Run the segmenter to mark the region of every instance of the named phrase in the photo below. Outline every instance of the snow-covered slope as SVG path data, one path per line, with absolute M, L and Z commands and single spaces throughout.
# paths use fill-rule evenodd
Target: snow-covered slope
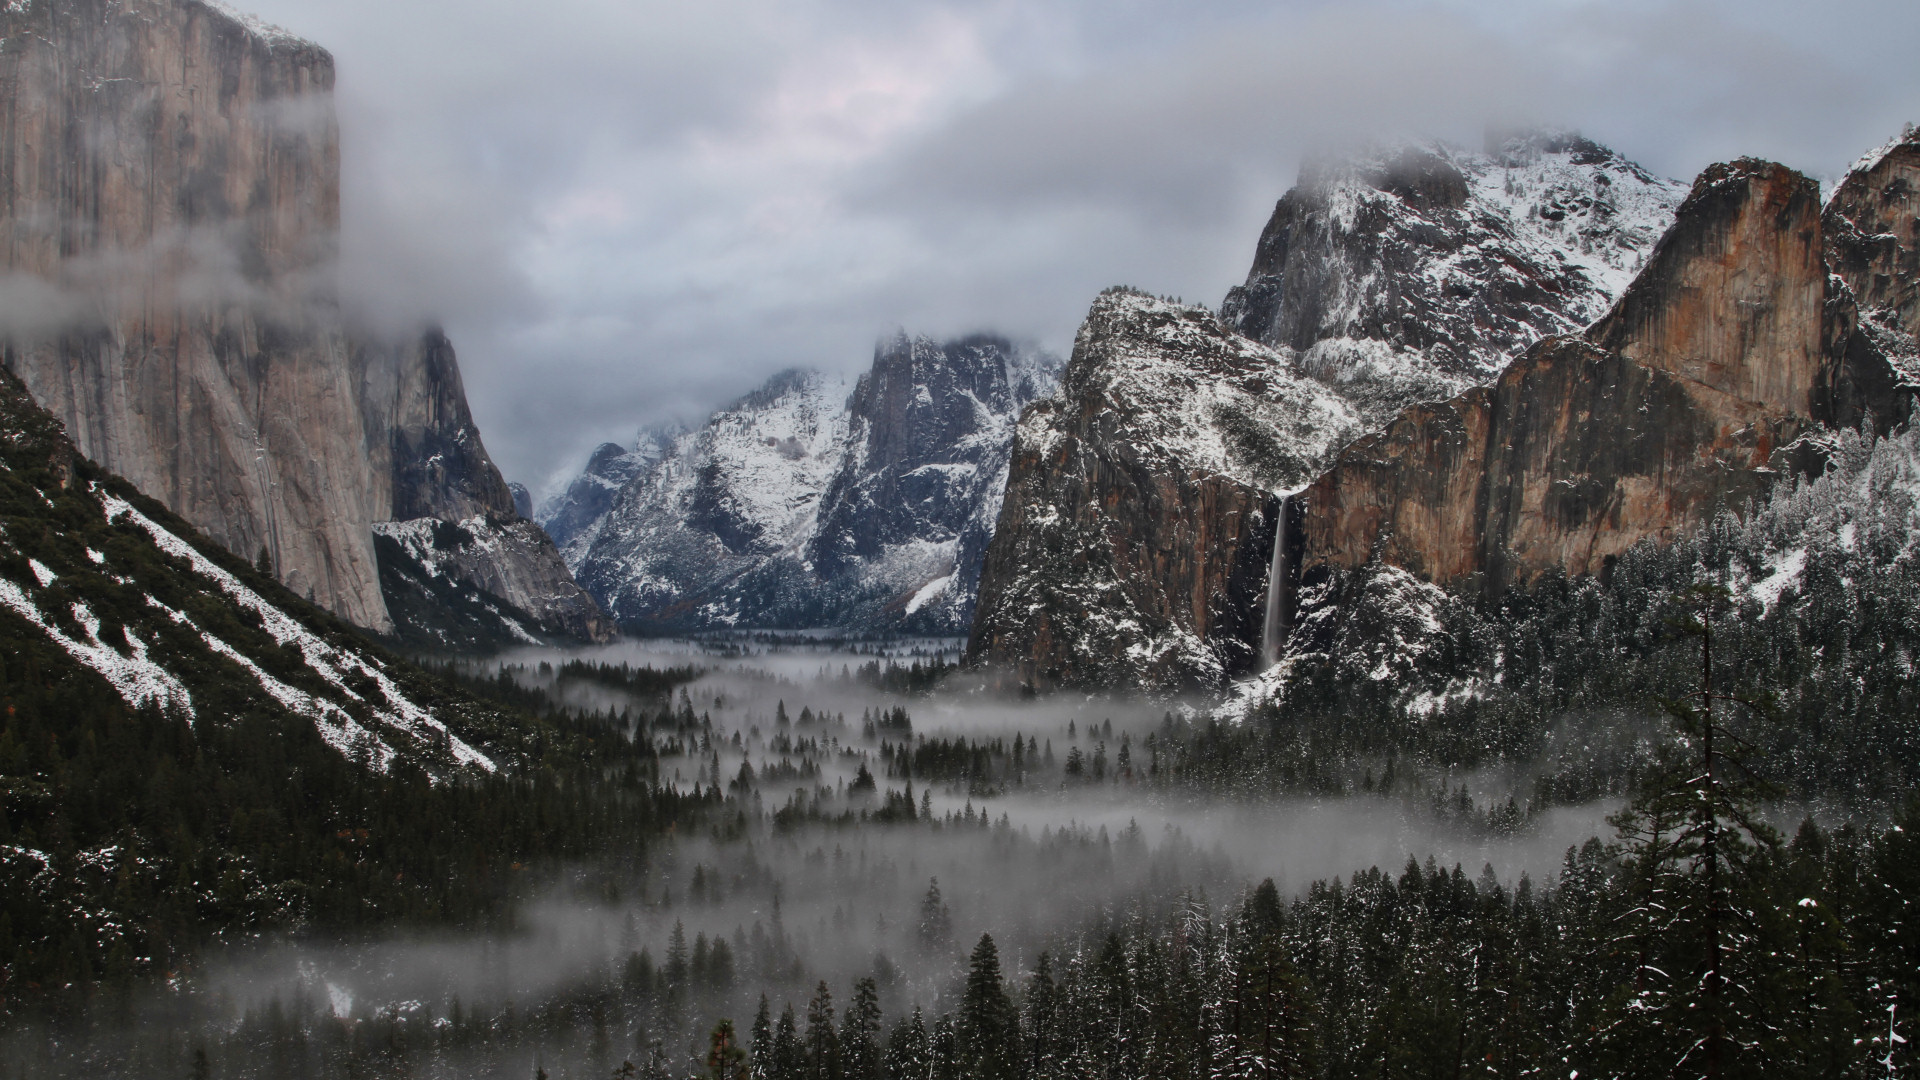
M 636 447 L 629 448 L 613 443 L 603 443 L 592 452 L 585 466 L 564 491 L 541 504 L 532 516 L 567 556 L 568 565 L 576 565 L 596 538 L 599 524 L 625 487 L 673 451 L 676 439 L 685 432 L 677 427 L 642 429 Z
M 633 450 L 603 446 L 564 494 L 542 506 L 538 517 L 556 537 L 577 577 L 624 625 L 643 630 L 826 626 L 872 631 L 961 632 L 970 620 L 979 565 L 1004 488 L 1008 448 L 1021 407 L 1054 387 L 1058 363 L 987 335 L 941 343 L 900 334 L 879 344 L 872 368 L 856 382 L 817 372 L 787 371 L 691 431 L 648 431 Z
M 805 556 L 821 500 L 844 455 L 848 421 L 846 402 L 853 385 L 839 376 L 796 370 L 779 374 L 758 390 L 716 413 L 702 428 L 679 435 L 653 465 L 632 478 L 602 518 L 570 546 L 576 578 L 622 623 L 707 627 L 758 625 L 798 601 L 810 569 Z
M 211 542 L 122 480 L 79 457 L 54 418 L 34 405 L 18 379 L 0 373 L 0 627 L 10 653 L 51 682 L 101 680 L 131 708 L 154 707 L 175 713 L 195 724 L 222 723 L 243 715 L 287 716 L 311 725 L 325 744 L 377 771 L 405 760 L 441 774 L 464 769 L 495 770 L 495 759 L 474 744 L 495 720 L 486 709 L 429 681 L 409 665 L 383 655 L 367 641 Z
M 1404 143 L 1310 163 L 1279 203 L 1262 236 L 1247 281 L 1229 292 L 1221 316 L 1240 332 L 1272 346 L 1295 351 L 1304 371 L 1337 387 L 1361 409 L 1369 427 L 1377 427 L 1410 403 L 1443 399 L 1493 379 L 1512 357 L 1543 336 L 1578 331 L 1607 312 L 1670 224 L 1688 187 L 1653 175 L 1608 149 L 1576 135 L 1536 134 L 1501 140 L 1480 153 L 1438 142 Z
M 1004 340 L 984 335 L 942 343 L 900 334 L 882 344 L 850 400 L 847 451 L 823 501 L 819 524 L 809 547 L 811 560 L 844 606 L 835 622 L 952 633 L 964 629 L 971 619 L 980 567 L 1006 484 L 1010 445 L 1022 407 L 1053 390 L 1059 369 L 1053 357 L 1014 349 Z

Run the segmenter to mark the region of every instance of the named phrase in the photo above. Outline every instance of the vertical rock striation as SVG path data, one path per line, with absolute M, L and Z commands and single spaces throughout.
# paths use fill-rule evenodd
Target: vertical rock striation
M 1493 384 L 1444 402 L 1410 408 L 1383 431 L 1352 444 L 1299 498 L 1299 554 L 1289 569 L 1301 593 L 1334 615 L 1306 621 L 1324 638 L 1365 571 L 1387 567 L 1433 585 L 1493 590 L 1528 584 L 1546 572 L 1604 573 L 1610 560 L 1642 540 L 1664 541 L 1759 493 L 1783 471 L 1818 462 L 1821 433 L 1872 416 L 1881 427 L 1906 418 L 1908 403 L 1885 358 L 1858 327 L 1853 300 L 1845 284 L 1828 274 L 1817 184 L 1777 164 L 1744 159 L 1704 171 L 1646 267 L 1612 311 L 1580 337 L 1556 337 L 1532 347 Z
M 365 479 L 364 439 L 331 281 L 339 217 L 338 139 L 332 111 L 333 61 L 322 48 L 242 22 L 194 0 L 131 5 L 112 0 L 37 0 L 0 9 L 0 188 L 8 365 L 67 427 L 84 454 L 129 479 L 237 553 L 268 550 L 284 582 L 365 627 L 388 629 L 369 529 L 377 512 Z
M 514 512 L 512 498 L 474 431 L 451 347 L 437 332 L 395 348 L 352 343 L 342 321 L 335 286 L 340 170 L 332 56 L 319 47 L 201 0 L 19 0 L 0 9 L 0 118 L 0 326 L 7 365 L 67 427 L 84 454 L 131 481 L 249 561 L 265 549 L 281 581 L 363 627 L 406 633 L 391 614 L 373 526 L 388 519 L 485 520 L 498 526 L 487 555 L 469 558 L 471 585 L 568 633 L 605 634 L 591 600 L 571 585 L 553 547 Z

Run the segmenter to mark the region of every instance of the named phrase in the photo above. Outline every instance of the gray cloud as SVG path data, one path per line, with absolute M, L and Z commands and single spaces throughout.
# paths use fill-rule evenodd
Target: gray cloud
M 536 485 L 602 438 L 630 439 L 638 424 L 701 412 L 787 365 L 864 366 L 876 332 L 895 324 L 935 334 L 993 327 L 1064 351 L 1092 293 L 1117 281 L 1213 302 L 1243 273 L 1262 222 L 1304 153 L 1363 134 L 1419 130 L 1474 141 L 1487 126 L 1537 121 L 1578 127 L 1660 172 L 1686 178 L 1714 159 L 1757 153 L 1827 176 L 1920 112 L 1920 76 L 1905 51 L 1920 35 L 1920 9 L 1898 0 L 1849 0 L 1828 4 L 1557 0 L 1520 9 L 1488 2 L 1292 4 L 972 0 L 911 4 L 723 0 L 703 5 L 556 0 L 534 12 L 517 2 L 253 0 L 262 16 L 326 43 L 338 56 L 345 171 L 344 296 L 363 320 L 392 327 L 437 317 L 456 338 L 486 442 L 509 475 Z

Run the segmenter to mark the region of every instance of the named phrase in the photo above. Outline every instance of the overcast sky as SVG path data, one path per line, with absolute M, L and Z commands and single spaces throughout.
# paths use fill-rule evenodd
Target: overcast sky
M 876 337 L 895 326 L 939 336 L 989 328 L 1064 352 L 1092 295 L 1117 282 L 1215 304 L 1245 274 L 1260 227 L 1306 151 L 1357 132 L 1420 131 L 1477 143 L 1488 124 L 1548 123 L 1577 128 L 1661 173 L 1688 180 L 1709 162 L 1750 153 L 1829 177 L 1920 114 L 1920 4 L 1909 0 L 1633 0 L 1496 3 L 956 0 L 238 0 L 239 5 L 329 47 L 337 57 L 343 134 L 347 293 L 363 318 L 395 326 L 435 318 L 453 335 L 485 442 L 507 475 L 539 490 L 603 439 L 629 443 L 640 424 L 699 416 L 785 366 L 864 368 Z

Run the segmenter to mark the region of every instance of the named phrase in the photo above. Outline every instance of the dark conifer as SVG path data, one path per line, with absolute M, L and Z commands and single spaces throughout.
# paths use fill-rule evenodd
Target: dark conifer
M 972 953 L 958 1017 L 955 1022 L 956 1058 L 962 1076 L 975 1080 L 1007 1080 L 1017 1075 L 1021 1057 L 1018 1018 L 1002 980 L 997 948 L 991 937 L 983 934 Z

